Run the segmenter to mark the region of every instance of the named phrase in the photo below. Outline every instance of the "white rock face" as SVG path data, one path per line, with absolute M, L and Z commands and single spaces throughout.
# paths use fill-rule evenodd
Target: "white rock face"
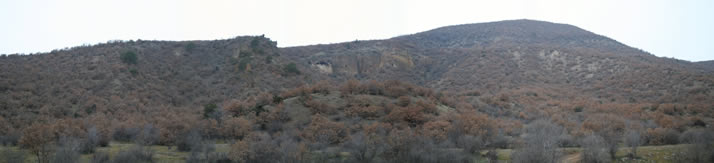
M 329 63 L 316 63 L 314 64 L 310 64 L 314 67 L 321 73 L 325 74 L 329 74 L 333 73 L 332 65 Z

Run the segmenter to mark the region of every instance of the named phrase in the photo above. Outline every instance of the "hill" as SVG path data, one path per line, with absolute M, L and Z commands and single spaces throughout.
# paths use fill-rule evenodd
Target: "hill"
M 657 57 L 642 51 L 629 47 L 611 39 L 568 25 L 528 20 L 513 20 L 508 21 L 450 26 L 385 40 L 360 41 L 335 44 L 285 48 L 280 51 L 291 59 L 303 64 L 305 70 L 313 74 L 314 78 L 342 80 L 353 78 L 363 80 L 402 80 L 440 90 L 453 91 L 478 91 L 485 94 L 496 95 L 520 90 L 545 89 L 560 98 L 570 98 L 579 97 L 598 102 L 607 101 L 646 103 L 694 103 L 711 99 L 713 84 L 712 74 L 698 68 L 696 64 L 685 61 Z
M 712 61 L 704 61 L 696 62 L 696 64 L 698 64 L 704 67 L 709 71 L 714 71 L 714 60 Z
M 263 36 L 250 36 L 208 41 L 116 41 L 98 45 L 77 47 L 30 55 L 3 55 L 0 60 L 0 140 L 4 143 L 27 145 L 33 138 L 50 135 L 47 142 L 61 142 L 60 138 L 70 137 L 88 139 L 91 130 L 106 146 L 110 140 L 148 145 L 175 145 L 184 151 L 203 139 L 231 141 L 231 151 L 251 155 L 230 160 L 255 159 L 294 159 L 295 153 L 280 153 L 271 149 L 285 148 L 286 152 L 304 151 L 335 155 L 341 151 L 358 152 L 366 143 L 389 144 L 381 147 L 386 162 L 415 162 L 442 159 L 467 159 L 479 149 L 516 148 L 520 151 L 533 150 L 527 145 L 550 139 L 553 147 L 587 146 L 584 140 L 605 141 L 608 149 L 617 149 L 618 144 L 625 143 L 625 131 L 642 135 L 644 143 L 654 145 L 688 142 L 687 135 L 698 134 L 702 127 L 709 131 L 714 120 L 714 74 L 707 62 L 692 62 L 658 57 L 574 26 L 533 20 L 509 20 L 496 22 L 458 25 L 382 40 L 357 41 L 333 44 L 278 48 L 276 42 Z M 528 153 L 549 152 L 538 151 L 516 153 L 511 157 L 526 158 Z M 415 151 L 409 144 L 417 144 L 427 148 Z M 270 157 L 262 154 L 274 154 L 292 158 Z

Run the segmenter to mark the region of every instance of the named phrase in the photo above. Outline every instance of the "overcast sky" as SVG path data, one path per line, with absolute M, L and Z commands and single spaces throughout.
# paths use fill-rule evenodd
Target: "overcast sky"
M 81 45 L 102 43 L 111 40 L 204 40 L 223 39 L 243 35 L 264 35 L 278 42 L 279 47 L 332 43 L 358 40 L 381 39 L 424 31 L 442 26 L 516 19 L 530 19 L 569 24 L 609 37 L 629 45 L 657 55 L 692 61 L 714 60 L 714 0 L 592 0 L 588 1 L 570 0 L 541 1 L 537 0 L 491 0 L 487 1 L 471 0 L 435 0 L 431 1 L 415 0 L 350 0 L 346 1 L 334 0 L 197 0 L 193 1 L 181 0 L 0 0 L 0 54 L 47 52 L 56 49 Z

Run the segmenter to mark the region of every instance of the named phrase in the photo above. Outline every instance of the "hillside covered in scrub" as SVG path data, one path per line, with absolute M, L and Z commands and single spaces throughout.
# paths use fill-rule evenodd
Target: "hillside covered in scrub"
M 154 162 L 149 145 L 176 147 L 168 149 L 191 153 L 183 160 L 203 162 L 222 161 L 245 162 L 440 162 L 471 162 L 475 160 L 495 160 L 495 149 L 513 149 L 512 162 L 554 162 L 566 155 L 562 148 L 581 148 L 582 160 L 606 162 L 614 160 L 618 148 L 644 145 L 705 144 L 691 147 L 693 151 L 673 157 L 669 161 L 704 162 L 714 160 L 711 148 L 714 119 L 714 76 L 710 62 L 692 62 L 658 57 L 571 25 L 529 20 L 510 20 L 495 22 L 449 26 L 384 40 L 357 41 L 333 44 L 278 48 L 278 42 L 262 36 L 249 36 L 207 41 L 148 41 L 144 40 L 114 41 L 96 45 L 68 48 L 40 54 L 0 55 L 0 142 L 27 152 L 40 162 L 50 161 L 75 152 L 96 156 L 95 147 L 110 146 L 111 142 L 134 143 L 136 147 L 116 155 L 105 155 L 107 160 L 136 159 Z M 229 144 L 230 151 L 215 151 L 211 145 L 218 143 Z M 638 159 L 634 150 L 630 158 Z

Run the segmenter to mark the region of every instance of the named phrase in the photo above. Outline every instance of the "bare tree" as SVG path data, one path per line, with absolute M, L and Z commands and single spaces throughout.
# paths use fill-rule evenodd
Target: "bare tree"
M 37 157 L 38 163 L 45 163 L 49 162 L 49 157 L 52 152 L 54 144 L 53 145 L 54 138 L 49 127 L 43 124 L 34 124 L 23 130 L 23 135 L 20 140 L 19 143 L 23 148 L 28 149 L 31 153 Z
M 140 145 L 152 145 L 156 143 L 159 139 L 159 129 L 155 127 L 151 124 L 146 124 L 140 132 L 140 133 L 136 135 L 135 142 Z
M 384 144 L 386 143 L 381 140 L 385 139 L 381 135 L 377 134 L 368 134 L 364 132 L 359 132 L 352 135 L 350 140 L 346 144 L 346 148 L 349 150 L 352 157 L 356 162 L 366 163 L 371 162 L 378 156 L 386 150 Z
M 100 138 L 98 134 L 99 134 L 96 128 L 97 127 L 89 127 L 91 128 L 87 129 L 87 135 L 86 139 L 81 140 L 80 145 L 80 152 L 84 154 L 94 153 L 95 151 L 96 146 L 100 145 L 99 144 Z
M 630 158 L 636 158 L 637 156 L 637 148 L 644 142 L 640 131 L 635 129 L 628 129 L 625 134 L 624 141 L 624 142 L 627 146 L 631 148 Z
M 62 138 L 58 141 L 60 142 L 58 147 L 51 160 L 52 163 L 71 163 L 78 162 L 80 157 L 80 142 L 78 139 L 72 138 Z
M 602 137 L 605 141 L 605 143 L 608 147 L 608 152 L 610 153 L 611 159 L 615 159 L 615 155 L 618 149 L 619 149 L 618 144 L 621 141 L 627 126 L 625 119 L 617 115 L 609 114 L 596 114 L 587 118 L 583 123 L 583 127 L 592 131 L 596 134 Z
M 470 135 L 461 135 L 456 141 L 456 146 L 461 148 L 466 152 L 470 154 L 473 154 L 479 152 L 483 146 L 483 142 L 480 137 L 478 137 Z
M 582 162 L 587 163 L 596 163 L 611 162 L 611 157 L 605 139 L 600 136 L 595 134 L 592 134 L 585 137 L 581 142 L 581 147 L 583 148 L 582 157 Z
M 555 124 L 548 120 L 537 120 L 526 126 L 526 134 L 524 138 L 524 146 L 514 152 L 512 157 L 514 162 L 518 163 L 522 162 L 535 163 L 549 163 L 557 161 L 561 154 L 557 149 L 558 147 L 559 136 L 563 134 L 563 129 L 560 125 Z

